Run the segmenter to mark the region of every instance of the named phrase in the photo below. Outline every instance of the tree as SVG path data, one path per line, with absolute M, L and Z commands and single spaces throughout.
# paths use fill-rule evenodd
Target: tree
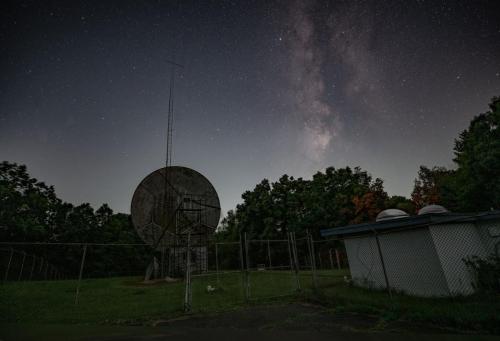
M 455 141 L 454 151 L 455 155 L 454 161 L 457 165 L 456 181 L 455 186 L 459 209 L 469 211 L 474 211 L 496 209 L 500 209 L 500 97 L 494 97 L 489 105 L 490 110 L 475 117 L 471 122 L 467 130 L 464 130 Z
M 431 204 L 441 204 L 451 209 L 456 205 L 453 202 L 453 187 L 451 184 L 455 171 L 447 169 L 443 167 L 436 167 L 429 168 L 425 166 L 420 166 L 417 177 L 414 182 L 414 188 L 411 194 L 411 198 L 416 211 L 425 206 Z
M 276 182 L 270 183 L 266 178 L 251 191 L 246 191 L 242 196 L 243 202 L 237 206 L 235 211 L 229 211 L 227 215 L 222 221 L 217 238 L 237 239 L 240 232 L 247 232 L 250 236 L 263 239 L 272 238 L 286 238 L 286 232 L 290 231 L 303 233 L 308 230 L 318 239 L 320 229 L 340 226 L 355 222 L 364 222 L 373 220 L 380 210 L 384 209 L 384 204 L 388 197 L 383 188 L 383 182 L 379 179 L 373 180 L 369 174 L 359 168 L 352 169 L 348 167 L 337 169 L 330 167 L 323 172 L 319 172 L 314 175 L 312 180 L 295 179 L 285 174 Z
M 221 221 L 216 231 L 215 237 L 217 241 L 230 240 L 234 240 L 238 238 L 238 224 L 234 210 L 229 210 L 226 215 Z
M 108 205 L 104 204 L 95 211 L 88 202 L 77 206 L 64 202 L 56 196 L 54 188 L 29 176 L 26 166 L 4 161 L 0 165 L 0 240 L 8 242 L 13 241 L 55 243 L 143 243 L 133 227 L 129 215 L 120 213 L 115 214 Z M 89 249 L 86 262 L 87 268 L 87 275 L 100 275 L 123 271 L 128 273 L 133 269 L 142 271 L 148 254 L 147 248 L 110 248 L 102 246 Z M 81 248 L 74 246 L 53 246 L 43 247 L 17 246 L 30 254 L 41 256 L 68 273 L 77 271 L 81 257 Z
M 3 241 L 48 241 L 51 239 L 57 218 L 57 209 L 61 202 L 56 196 L 52 186 L 48 186 L 34 178 L 32 178 L 28 175 L 26 166 L 4 161 L 0 165 L 0 236 Z
M 383 183 L 381 179 L 376 179 L 374 183 L 370 185 L 370 191 L 366 192 L 361 196 L 355 196 L 353 200 L 355 207 L 355 216 L 350 222 L 355 224 L 364 222 L 374 221 L 376 217 L 386 206 L 386 201 L 388 200 L 388 196 L 383 187 Z
M 399 196 L 395 195 L 397 196 L 392 196 L 387 199 L 385 203 L 385 207 L 388 208 L 393 208 L 402 210 L 408 213 L 413 213 L 417 210 L 415 210 L 415 206 L 412 200 L 402 196 Z
M 423 206 L 434 203 L 441 204 L 450 210 L 467 211 L 482 211 L 500 208 L 500 97 L 494 97 L 489 105 L 490 110 L 473 118 L 468 128 L 461 133 L 455 141 L 454 152 L 455 156 L 453 160 L 457 166 L 456 170 L 449 170 L 443 167 L 437 167 L 429 168 L 421 165 L 411 197 L 417 210 Z

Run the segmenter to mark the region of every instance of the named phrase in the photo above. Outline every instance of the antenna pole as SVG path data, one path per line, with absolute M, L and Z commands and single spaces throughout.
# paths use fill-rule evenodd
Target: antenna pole
M 164 199 L 164 206 L 165 218 L 167 217 L 169 209 L 173 207 L 171 197 L 172 199 L 169 183 L 169 174 L 168 169 L 171 165 L 172 161 L 173 137 L 172 139 L 173 131 L 174 103 L 174 96 L 175 74 L 175 68 L 178 67 L 183 68 L 183 65 L 167 60 L 167 63 L 171 65 L 171 73 L 169 89 L 169 96 L 167 116 L 167 127 L 166 144 L 165 167 Z M 165 219 L 164 222 L 166 224 L 167 219 Z M 165 228 L 168 226 L 164 226 Z
M 176 220 L 168 219 L 170 213 L 171 214 L 176 217 L 178 206 L 175 210 L 176 203 L 173 202 L 172 187 L 170 183 L 170 174 L 169 167 L 171 167 L 172 161 L 173 137 L 174 99 L 175 73 L 176 66 L 182 68 L 184 66 L 173 61 L 167 60 L 167 63 L 171 65 L 171 70 L 169 90 L 169 95 L 167 117 L 166 151 L 165 158 L 164 190 L 163 215 L 164 218 L 162 224 L 163 230 L 159 239 L 157 240 L 156 244 L 160 245 L 162 239 L 166 231 L 172 223 L 176 226 L 177 225 Z M 174 257 L 176 257 L 176 253 L 174 251 Z

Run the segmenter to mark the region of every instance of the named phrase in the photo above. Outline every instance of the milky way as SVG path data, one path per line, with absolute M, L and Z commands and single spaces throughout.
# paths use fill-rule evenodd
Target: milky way
M 297 102 L 297 112 L 303 116 L 304 124 L 302 135 L 303 153 L 305 157 L 317 162 L 323 161 L 326 150 L 330 147 L 330 143 L 338 127 L 330 122 L 335 114 L 334 108 L 325 100 L 325 82 L 322 69 L 325 58 L 323 49 L 316 41 L 317 30 L 312 13 L 314 2 L 297 1 L 291 7 L 290 19 L 292 30 L 292 35 L 290 39 L 290 52 L 291 56 L 290 77 L 292 85 L 295 91 L 295 98 Z

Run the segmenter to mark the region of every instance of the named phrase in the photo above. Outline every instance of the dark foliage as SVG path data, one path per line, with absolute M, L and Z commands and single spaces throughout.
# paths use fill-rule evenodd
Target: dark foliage
M 328 167 L 324 173 L 319 172 L 314 175 L 312 180 L 296 179 L 284 174 L 276 183 L 270 183 L 266 178 L 253 189 L 242 194 L 243 203 L 237 206 L 236 211 L 229 211 L 227 215 L 223 220 L 218 235 L 219 239 L 236 240 L 241 232 L 247 232 L 252 238 L 267 239 L 285 238 L 287 230 L 303 234 L 308 230 L 318 239 L 320 229 L 374 220 L 377 214 L 389 204 L 400 204 L 407 207 L 408 201 L 401 197 L 395 197 L 389 198 L 383 187 L 382 179 L 374 179 L 366 172 L 358 168 L 352 169 L 348 167 L 339 169 Z
M 464 261 L 471 270 L 475 277 L 475 282 L 473 284 L 478 293 L 487 294 L 500 294 L 500 257 L 497 255 L 493 255 L 487 258 L 471 257 L 464 260 Z
M 456 169 L 451 171 L 443 167 L 428 168 L 421 165 L 412 195 L 413 203 L 417 209 L 427 204 L 438 203 L 453 211 L 482 211 L 500 208 L 500 97 L 494 97 L 489 105 L 490 110 L 475 117 L 471 122 L 467 130 L 463 131 L 455 141 L 454 149 Z
M 4 161 L 0 165 L 0 239 L 4 242 L 80 243 L 142 243 L 131 223 L 129 215 L 119 213 L 115 214 L 106 204 L 95 210 L 87 203 L 76 206 L 62 201 L 56 195 L 53 187 L 30 177 L 25 166 Z M 112 272 L 129 272 L 133 269 L 144 268 L 143 260 L 149 252 L 145 247 L 115 247 L 114 249 L 96 246 L 88 249 L 87 271 L 86 275 L 93 276 L 108 274 Z M 24 251 L 31 255 L 42 257 L 67 273 L 73 275 L 78 271 L 83 247 L 54 245 L 50 247 L 17 245 L 16 249 Z

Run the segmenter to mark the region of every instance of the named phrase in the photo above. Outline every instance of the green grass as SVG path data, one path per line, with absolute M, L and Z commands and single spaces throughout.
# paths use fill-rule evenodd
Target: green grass
M 208 313 L 229 310 L 255 303 L 269 302 L 271 297 L 287 296 L 277 300 L 301 300 L 306 299 L 332 308 L 338 312 L 356 312 L 377 315 L 387 321 L 401 319 L 429 323 L 456 328 L 500 332 L 500 302 L 499 297 L 475 297 L 448 299 L 419 298 L 396 294 L 391 301 L 386 292 L 361 289 L 347 286 L 343 279 L 344 271 L 318 271 L 317 279 L 319 288 L 313 291 L 311 272 L 302 271 L 300 275 L 302 294 L 297 294 L 295 277 L 289 271 L 255 271 L 250 274 L 250 302 L 245 301 L 245 292 L 241 273 L 230 273 L 192 277 L 192 312 Z M 77 282 L 72 280 L 56 281 L 14 282 L 6 283 L 0 286 L 0 322 L 49 323 L 143 323 L 151 320 L 173 318 L 183 314 L 184 282 L 166 283 L 143 285 L 137 277 L 119 277 L 103 279 L 90 279 L 82 281 L 78 305 L 75 305 L 75 294 Z M 206 291 L 209 285 L 217 289 L 211 292 Z
M 183 291 L 180 283 L 169 285 L 157 285 L 149 287 L 129 284 L 138 282 L 138 278 L 111 278 L 109 279 L 95 279 L 82 281 L 78 305 L 75 305 L 75 294 L 77 282 L 72 280 L 58 281 L 44 281 L 4 284 L 0 289 L 0 299 L 2 303 L 0 321 L 7 322 L 71 323 L 76 322 L 98 322 L 115 321 L 123 319 L 146 319 L 157 316 L 172 316 L 181 312 Z
M 386 291 L 370 290 L 348 286 L 339 278 L 327 276 L 319 279 L 319 290 L 308 293 L 308 299 L 323 305 L 333 307 L 337 312 L 348 311 L 378 315 L 387 321 L 396 320 L 403 320 L 434 324 L 438 326 L 464 330 L 473 330 L 500 333 L 500 299 L 499 295 L 444 298 L 426 298 L 410 296 L 399 293 L 393 293 L 392 300 Z
M 83 322 L 125 322 L 130 323 L 158 319 L 172 318 L 184 314 L 184 297 L 185 283 L 181 281 L 173 283 L 160 283 L 148 285 L 141 284 L 141 277 L 118 277 L 113 278 L 83 280 L 81 284 L 78 305 L 75 305 L 75 296 L 77 281 L 72 280 L 54 281 L 8 282 L 0 286 L 0 322 L 70 323 Z M 192 311 L 207 313 L 233 309 L 247 304 L 243 287 L 241 273 L 220 274 L 218 281 L 216 275 L 196 276 L 192 278 Z M 281 295 L 292 295 L 293 291 L 290 273 L 276 272 L 255 272 L 250 275 L 252 300 L 258 300 Z M 217 288 L 212 292 L 207 291 L 207 285 Z

